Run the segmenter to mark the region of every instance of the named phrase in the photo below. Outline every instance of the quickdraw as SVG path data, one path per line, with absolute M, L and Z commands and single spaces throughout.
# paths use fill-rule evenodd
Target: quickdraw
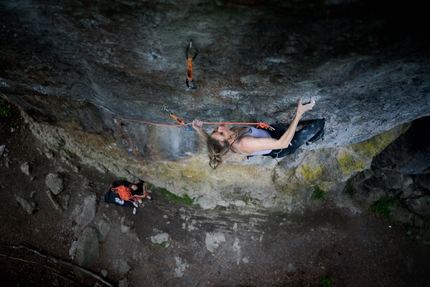
M 186 132 L 187 131 L 191 131 L 192 129 L 192 127 L 181 119 L 181 118 L 178 117 L 169 111 L 167 107 L 164 107 L 163 110 L 164 111 L 167 113 L 176 121 L 181 125 L 184 126 Z
M 185 53 L 187 61 L 188 61 L 186 75 L 186 84 L 188 88 L 193 90 L 197 88 L 197 86 L 194 81 L 193 78 L 193 68 L 192 64 L 193 60 L 197 57 L 198 52 L 197 48 L 192 46 L 192 39 L 191 39 L 189 44 L 186 49 Z

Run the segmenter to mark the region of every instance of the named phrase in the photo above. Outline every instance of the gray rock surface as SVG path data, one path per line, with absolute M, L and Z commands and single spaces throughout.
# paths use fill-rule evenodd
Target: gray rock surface
M 170 243 L 170 235 L 166 232 L 161 232 L 163 233 L 159 233 L 153 236 L 151 236 L 151 242 L 155 244 L 164 245 L 165 247 L 169 247 Z
M 214 253 L 214 252 L 220 245 L 221 244 L 226 242 L 225 234 L 221 232 L 213 232 L 211 233 L 206 233 L 205 243 L 206 245 L 206 249 L 212 253 Z
M 129 287 L 128 281 L 127 278 L 123 278 L 125 279 L 120 280 L 118 284 L 120 284 L 117 286 L 122 287 Z
M 45 191 L 49 199 L 53 205 L 56 210 L 60 212 L 64 211 L 64 209 L 61 205 L 57 200 L 57 199 L 53 193 L 49 190 L 47 190 Z
M 188 266 L 187 261 L 184 259 L 179 257 L 175 257 L 175 259 L 176 267 L 174 271 L 175 277 L 179 277 L 178 278 L 182 277 L 185 270 Z
M 100 246 L 97 232 L 94 228 L 90 227 L 86 227 L 78 238 L 76 248 L 75 262 L 79 265 L 86 268 L 91 268 L 91 267 L 97 259 L 99 255 L 99 250 Z
M 28 162 L 24 162 L 26 163 L 22 163 L 20 167 L 21 171 L 25 174 L 29 176 L 30 174 L 30 168 Z
M 130 270 L 131 268 L 128 264 L 124 259 L 122 259 L 115 262 L 114 263 L 114 268 L 118 271 L 121 276 L 125 276 Z
M 421 216 L 426 218 L 430 218 L 430 195 L 425 195 L 427 196 L 423 196 L 414 198 L 406 198 L 405 203 L 411 211 Z
M 74 228 L 75 233 L 78 233 L 83 229 L 94 219 L 96 211 L 96 207 L 97 199 L 95 195 L 94 194 L 90 194 L 85 197 L 83 201 L 82 205 L 77 205 L 74 212 L 75 220 L 77 224 Z
M 15 196 L 16 200 L 24 209 L 27 213 L 31 215 L 32 214 L 36 211 L 36 203 L 32 201 L 27 200 L 24 198 L 20 196 Z
M 57 173 L 49 173 L 45 178 L 45 183 L 46 185 L 54 195 L 58 195 L 59 194 L 63 191 L 64 187 L 64 178 L 61 174 Z
M 103 218 L 99 221 L 98 225 L 99 235 L 100 233 L 99 240 L 102 241 L 107 237 L 105 236 L 107 236 L 111 226 L 111 224 L 110 220 L 106 217 L 107 218 Z
M 411 127 L 406 131 L 404 135 L 400 137 L 392 144 L 385 149 L 383 154 L 375 157 L 372 161 L 372 166 L 382 169 L 391 169 L 403 174 L 421 174 L 430 173 L 430 117 L 424 117 L 414 121 Z

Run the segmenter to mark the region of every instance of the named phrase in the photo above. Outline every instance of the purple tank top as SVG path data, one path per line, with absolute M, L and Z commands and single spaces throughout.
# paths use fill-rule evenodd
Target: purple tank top
M 254 138 L 271 138 L 270 134 L 265 130 L 261 129 L 253 128 L 255 127 L 250 127 L 250 130 L 241 135 L 240 137 L 235 140 L 239 142 L 238 143 L 237 147 L 241 155 L 262 155 L 270 153 L 273 150 L 264 150 L 255 152 L 252 154 L 243 154 L 240 149 L 239 145 L 240 139 L 244 136 L 248 134 L 252 134 Z

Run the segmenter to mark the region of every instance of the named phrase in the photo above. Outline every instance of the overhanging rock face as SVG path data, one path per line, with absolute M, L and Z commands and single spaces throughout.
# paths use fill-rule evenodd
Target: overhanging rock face
M 82 157 L 83 162 L 120 175 L 141 177 L 140 164 L 132 151 L 137 147 L 144 163 L 149 180 L 178 194 L 189 193 L 209 207 L 232 202 L 241 207 L 245 195 L 267 206 L 278 205 L 279 194 L 286 194 L 281 201 L 288 205 L 301 200 L 293 191 L 304 185 L 320 184 L 328 186 L 337 178 L 343 180 L 356 171 L 366 168 L 372 157 L 403 131 L 401 125 L 430 114 L 429 40 L 416 16 L 399 28 L 396 15 L 408 16 L 408 10 L 390 6 L 392 12 L 388 16 L 382 1 L 337 1 L 317 2 L 253 1 L 251 5 L 242 1 L 135 1 L 48 3 L 41 1 L 4 1 L 0 4 L 2 29 L 0 85 L 1 96 L 15 103 L 23 109 L 36 134 L 54 148 L 60 143 Z M 153 124 L 176 124 L 163 110 L 164 106 L 187 122 L 197 118 L 204 121 L 277 122 L 290 121 L 294 115 L 297 101 L 301 97 L 307 99 L 314 96 L 318 104 L 303 119 L 326 118 L 325 140 L 305 148 L 276 167 L 258 160 L 248 161 L 236 156 L 231 157 L 219 171 L 214 172 L 208 167 L 204 147 L 194 132 L 188 132 L 182 127 L 157 126 Z M 191 38 L 199 53 L 193 64 L 196 90 L 189 90 L 185 84 L 187 61 L 184 52 Z M 340 168 L 324 169 L 319 166 L 325 161 L 323 154 L 330 158 L 337 158 Z M 356 150 L 352 148 L 369 139 L 373 144 Z M 336 153 L 340 158 L 328 156 Z

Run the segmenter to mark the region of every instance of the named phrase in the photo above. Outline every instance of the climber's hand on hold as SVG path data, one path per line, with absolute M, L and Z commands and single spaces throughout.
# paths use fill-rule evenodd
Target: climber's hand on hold
M 302 115 L 307 111 L 312 109 L 315 105 L 315 99 L 312 97 L 309 103 L 302 104 L 302 98 L 300 98 L 298 103 L 297 114 Z
M 192 126 L 205 141 L 207 140 L 209 136 L 203 129 L 203 122 L 199 120 L 195 119 L 192 123 Z
M 198 131 L 199 130 L 203 128 L 203 123 L 199 120 L 195 119 L 192 123 L 192 127 L 196 130 Z

